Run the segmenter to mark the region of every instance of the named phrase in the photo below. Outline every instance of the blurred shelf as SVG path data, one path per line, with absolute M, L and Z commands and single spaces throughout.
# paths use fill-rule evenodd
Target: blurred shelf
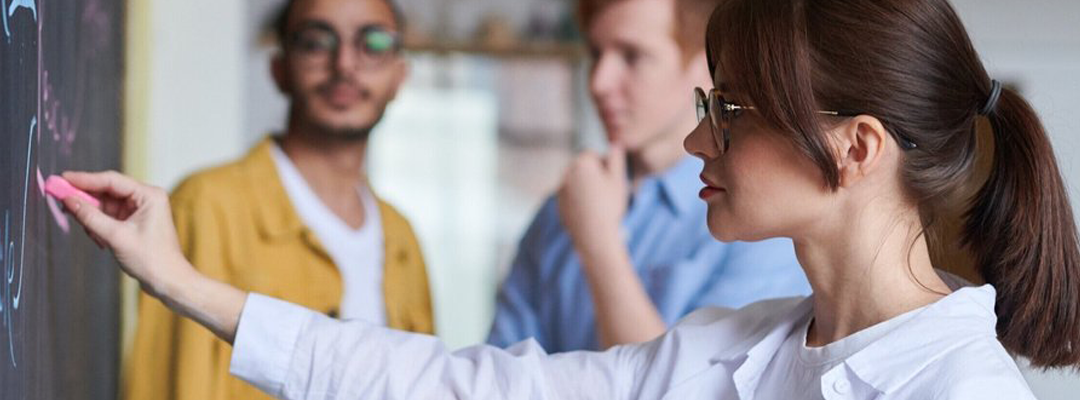
M 501 58 L 561 58 L 575 61 L 586 57 L 586 52 L 583 46 L 575 43 L 545 42 L 525 42 L 498 46 L 480 43 L 463 42 L 459 43 L 417 42 L 413 43 L 406 43 L 405 48 L 407 52 L 444 54 L 457 53 L 486 56 Z

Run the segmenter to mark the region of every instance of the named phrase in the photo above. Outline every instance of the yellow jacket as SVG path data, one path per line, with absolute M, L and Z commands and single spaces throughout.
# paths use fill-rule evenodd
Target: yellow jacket
M 332 315 L 337 315 L 343 289 L 338 270 L 311 230 L 304 226 L 292 206 L 271 158 L 272 139 L 266 139 L 239 161 L 194 175 L 179 186 L 172 196 L 172 209 L 182 249 L 192 263 L 210 277 L 227 282 L 243 290 L 261 293 L 305 306 Z M 157 300 L 141 294 L 139 300 L 138 324 L 132 352 L 125 366 L 124 398 L 131 400 L 222 400 L 271 398 L 229 374 L 231 347 L 204 328 L 169 311 Z M 433 333 L 433 318 L 425 266 L 418 243 L 407 221 L 391 207 L 379 200 L 385 243 L 384 296 L 388 326 L 398 329 L 426 333 Z

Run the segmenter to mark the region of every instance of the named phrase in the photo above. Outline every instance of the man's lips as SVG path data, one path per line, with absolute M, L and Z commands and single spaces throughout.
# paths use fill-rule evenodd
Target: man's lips
M 319 90 L 320 96 L 333 106 L 338 107 L 348 107 L 364 97 L 363 91 L 351 85 L 343 84 L 327 85 Z

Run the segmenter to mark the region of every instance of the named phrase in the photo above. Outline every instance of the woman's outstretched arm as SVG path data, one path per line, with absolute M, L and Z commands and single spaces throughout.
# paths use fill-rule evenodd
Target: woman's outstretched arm
M 230 285 L 208 278 L 197 271 L 185 258 L 180 250 L 166 192 L 159 188 L 148 186 L 115 172 L 97 173 L 68 172 L 63 176 L 74 186 L 95 195 L 102 202 L 100 210 L 74 195 L 64 200 L 65 206 L 84 227 L 89 235 L 101 246 L 112 250 L 126 273 L 138 280 L 143 290 L 161 301 L 174 311 L 201 324 L 228 343 L 233 343 L 239 319 L 247 294 Z
M 359 398 L 598 399 L 634 398 L 642 363 L 648 363 L 654 348 L 649 345 L 625 347 L 603 353 L 571 353 L 549 356 L 532 340 L 504 350 L 484 345 L 451 353 L 435 337 L 396 331 L 358 321 L 345 323 L 293 304 L 257 294 L 250 294 L 202 275 L 181 255 L 166 193 L 114 172 L 63 174 L 72 185 L 93 194 L 103 202 L 100 209 L 72 196 L 63 202 L 94 240 L 113 251 L 125 272 L 139 281 L 143 289 L 174 311 L 201 324 L 234 346 L 231 372 L 272 395 L 287 399 Z

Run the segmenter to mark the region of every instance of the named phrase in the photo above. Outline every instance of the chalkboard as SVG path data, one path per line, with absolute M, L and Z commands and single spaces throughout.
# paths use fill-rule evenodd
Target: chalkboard
M 60 205 L 42 195 L 42 178 L 70 169 L 115 169 L 119 167 L 121 116 L 120 112 L 123 57 L 123 2 L 119 0 L 42 1 L 28 0 L 0 0 L 0 18 L 4 27 L 0 35 L 0 244 L 0 399 L 115 399 L 117 383 L 119 319 L 118 274 L 109 254 L 96 248 L 60 209 Z

